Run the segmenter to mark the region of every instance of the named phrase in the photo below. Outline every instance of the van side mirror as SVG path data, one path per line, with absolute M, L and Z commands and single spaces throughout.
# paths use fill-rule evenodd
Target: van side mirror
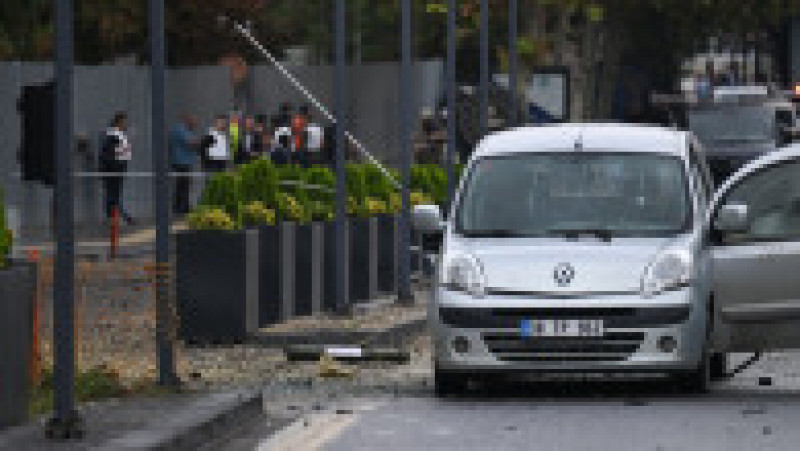
M 413 208 L 412 215 L 412 225 L 415 230 L 424 233 L 429 233 L 442 232 L 444 229 L 444 223 L 440 209 L 437 205 L 418 205 Z
M 748 231 L 750 224 L 750 218 L 748 205 L 741 203 L 730 203 L 722 206 L 717 213 L 714 223 L 714 229 L 725 234 L 734 233 L 742 233 Z

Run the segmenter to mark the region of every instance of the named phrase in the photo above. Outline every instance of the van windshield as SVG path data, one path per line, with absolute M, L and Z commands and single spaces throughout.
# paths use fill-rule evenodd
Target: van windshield
M 591 152 L 570 151 L 554 153 L 529 153 L 484 158 L 475 162 L 469 172 L 456 214 L 456 232 L 469 236 L 544 236 L 593 234 L 601 238 L 616 236 L 667 236 L 685 231 L 690 226 L 692 213 L 685 167 L 681 158 L 664 154 Z

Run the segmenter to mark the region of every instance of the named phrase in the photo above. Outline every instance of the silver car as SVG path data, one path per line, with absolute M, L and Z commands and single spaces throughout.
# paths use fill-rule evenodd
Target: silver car
M 435 205 L 416 206 L 412 215 L 416 229 L 444 234 L 429 312 L 434 344 L 436 393 L 451 394 L 465 389 L 468 378 L 491 373 L 667 373 L 689 391 L 707 390 L 710 379 L 725 372 L 725 353 L 800 347 L 800 147 L 790 147 L 770 154 L 740 169 L 715 194 L 701 145 L 690 133 L 655 127 L 579 124 L 549 127 L 521 128 L 488 136 L 479 145 L 464 173 L 446 222 Z

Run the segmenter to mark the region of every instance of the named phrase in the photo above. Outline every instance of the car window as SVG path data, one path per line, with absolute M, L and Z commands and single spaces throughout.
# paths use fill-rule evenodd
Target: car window
M 746 178 L 730 191 L 724 203 L 744 203 L 748 205 L 751 222 L 748 232 L 727 238 L 730 241 L 781 241 L 800 238 L 800 162 L 794 161 L 771 167 L 760 171 Z
M 465 185 L 463 195 L 457 210 L 457 231 L 466 234 L 506 234 L 536 236 L 562 233 L 567 230 L 602 230 L 620 236 L 659 236 L 680 233 L 688 227 L 692 218 L 684 160 L 674 156 L 652 153 L 578 152 L 571 151 L 551 153 L 520 153 L 512 156 L 488 157 L 476 162 Z

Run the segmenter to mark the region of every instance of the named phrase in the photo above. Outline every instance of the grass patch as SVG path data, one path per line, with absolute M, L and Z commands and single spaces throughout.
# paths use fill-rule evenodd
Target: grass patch
M 97 368 L 86 371 L 75 371 L 74 390 L 75 402 L 77 403 L 129 396 L 157 396 L 177 393 L 178 389 L 158 386 L 154 381 L 140 381 L 126 388 L 120 381 L 119 376 L 114 372 L 104 368 Z M 42 373 L 40 383 L 32 388 L 29 399 L 29 413 L 35 416 L 47 413 L 54 409 L 54 374 L 52 369 L 45 369 Z

